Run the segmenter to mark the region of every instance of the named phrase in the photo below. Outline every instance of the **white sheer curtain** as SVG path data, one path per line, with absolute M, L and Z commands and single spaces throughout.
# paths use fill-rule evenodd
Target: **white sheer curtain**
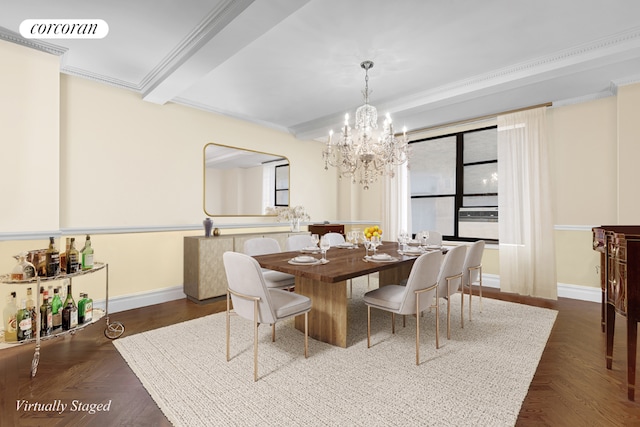
M 550 191 L 550 173 L 546 133 L 546 107 L 498 116 L 498 124 L 499 230 L 500 286 L 503 291 L 557 300 L 557 291 L 552 199 Z
M 399 233 L 402 230 L 410 232 L 411 216 L 410 207 L 409 176 L 407 163 L 395 167 L 395 177 L 384 176 L 382 187 L 383 194 L 381 200 L 382 206 L 381 227 L 383 231 L 383 239 L 389 241 L 396 241 Z

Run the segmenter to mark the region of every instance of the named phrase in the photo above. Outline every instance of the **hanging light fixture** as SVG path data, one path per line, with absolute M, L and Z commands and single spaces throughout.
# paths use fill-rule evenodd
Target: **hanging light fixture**
M 356 110 L 355 123 L 355 130 L 349 126 L 349 115 L 345 114 L 345 123 L 336 137 L 331 129 L 323 154 L 325 165 L 325 171 L 330 166 L 338 168 L 340 178 L 345 177 L 351 178 L 353 183 L 357 182 L 363 186 L 365 190 L 380 176 L 387 175 L 394 178 L 394 167 L 407 162 L 409 153 L 405 127 L 401 136 L 395 137 L 391 117 L 387 114 L 380 132 L 378 128 L 377 108 L 369 104 L 368 71 L 374 64 L 371 60 L 363 61 L 360 65 L 365 71 L 364 104 Z

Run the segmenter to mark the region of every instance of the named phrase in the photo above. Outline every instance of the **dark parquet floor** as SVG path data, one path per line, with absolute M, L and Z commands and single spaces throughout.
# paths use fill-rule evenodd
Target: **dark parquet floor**
M 29 375 L 34 346 L 26 345 L 0 351 L 0 426 L 166 426 L 170 424 L 109 340 L 103 336 L 104 323 L 100 322 L 72 335 L 43 342 L 39 367 L 35 379 Z M 555 309 L 560 312 L 517 420 L 517 426 L 640 426 L 640 403 L 627 401 L 626 384 L 626 340 L 625 321 L 621 317 L 617 320 L 613 369 L 605 369 L 605 338 L 600 327 L 600 304 L 560 298 L 557 302 L 505 294 L 493 289 L 484 289 L 484 296 Z M 226 308 L 224 300 L 208 304 L 196 304 L 185 299 L 114 314 L 110 318 L 126 325 L 126 335 L 144 331 L 222 311 Z M 54 405 L 58 402 L 68 404 L 64 411 L 55 412 L 24 410 L 27 404 Z M 90 404 L 109 404 L 109 410 L 90 414 L 87 410 Z M 637 395 L 640 402 L 640 387 Z

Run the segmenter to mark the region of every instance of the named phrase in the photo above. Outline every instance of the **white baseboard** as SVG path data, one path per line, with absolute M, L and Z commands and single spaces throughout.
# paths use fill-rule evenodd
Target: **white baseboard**
M 560 297 L 599 303 L 602 301 L 602 292 L 600 288 L 569 284 L 559 283 L 557 284 L 558 290 L 558 296 Z M 490 274 L 483 274 L 483 286 L 499 289 L 500 287 L 500 278 L 498 275 Z
M 115 313 L 128 310 L 185 298 L 182 285 L 176 286 L 150 291 L 114 297 L 109 299 L 109 313 Z M 598 288 L 567 284 L 558 283 L 558 296 L 560 297 L 593 302 L 601 302 L 602 296 L 601 290 Z M 483 286 L 500 289 L 500 279 L 498 275 L 488 274 L 483 274 Z M 105 300 L 98 300 L 93 303 L 98 308 L 105 309 Z
M 128 310 L 185 298 L 187 298 L 183 291 L 183 285 L 176 285 L 178 286 L 169 287 L 155 290 L 125 295 L 109 298 L 109 313 L 115 313 Z M 106 309 L 105 299 L 94 301 L 94 304 L 97 308 Z

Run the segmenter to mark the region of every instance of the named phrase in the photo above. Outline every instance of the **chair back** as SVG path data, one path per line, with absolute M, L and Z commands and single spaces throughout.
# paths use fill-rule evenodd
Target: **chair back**
M 329 239 L 330 245 L 331 247 L 341 244 L 345 243 L 345 239 L 343 235 L 339 233 L 333 232 L 329 232 L 324 235 L 324 237 Z
M 478 240 L 468 247 L 463 268 L 463 284 L 466 286 L 479 280 L 480 270 L 473 267 L 478 267 L 481 265 L 485 242 L 484 240 Z M 473 268 L 472 271 L 468 269 Z
M 416 313 L 416 295 L 414 291 L 427 288 L 436 284 L 442 260 L 442 255 L 437 252 L 429 252 L 419 256 L 414 262 L 407 281 L 405 293 L 399 309 L 398 313 L 404 315 Z M 420 307 L 428 307 L 433 303 L 433 299 L 437 293 L 435 288 L 431 291 L 420 293 Z
M 258 323 L 273 324 L 276 320 L 276 315 L 273 310 L 269 292 L 266 286 L 259 263 L 249 255 L 228 251 L 223 254 L 223 260 L 229 289 L 243 295 L 260 298 L 258 304 Z M 234 311 L 240 316 L 250 320 L 254 320 L 254 301 L 239 297 L 231 293 L 231 297 Z
M 427 240 L 427 245 L 443 246 L 442 245 L 442 235 L 440 232 L 436 231 L 429 231 L 429 237 Z
M 467 247 L 463 245 L 456 246 L 449 250 L 445 256 L 441 266 L 438 278 L 438 298 L 446 297 L 457 292 L 462 282 L 462 278 L 461 277 L 451 281 L 451 285 L 448 289 L 448 286 L 446 278 L 458 275 L 463 273 L 463 268 Z
M 314 242 L 309 234 L 301 234 L 299 235 L 292 235 L 287 238 L 286 243 L 286 251 L 295 251 L 303 249 L 309 247 L 315 246 Z
M 261 255 L 282 252 L 278 242 L 275 239 L 266 237 L 260 237 L 258 238 L 253 238 L 245 241 L 243 250 L 246 255 L 256 256 Z

